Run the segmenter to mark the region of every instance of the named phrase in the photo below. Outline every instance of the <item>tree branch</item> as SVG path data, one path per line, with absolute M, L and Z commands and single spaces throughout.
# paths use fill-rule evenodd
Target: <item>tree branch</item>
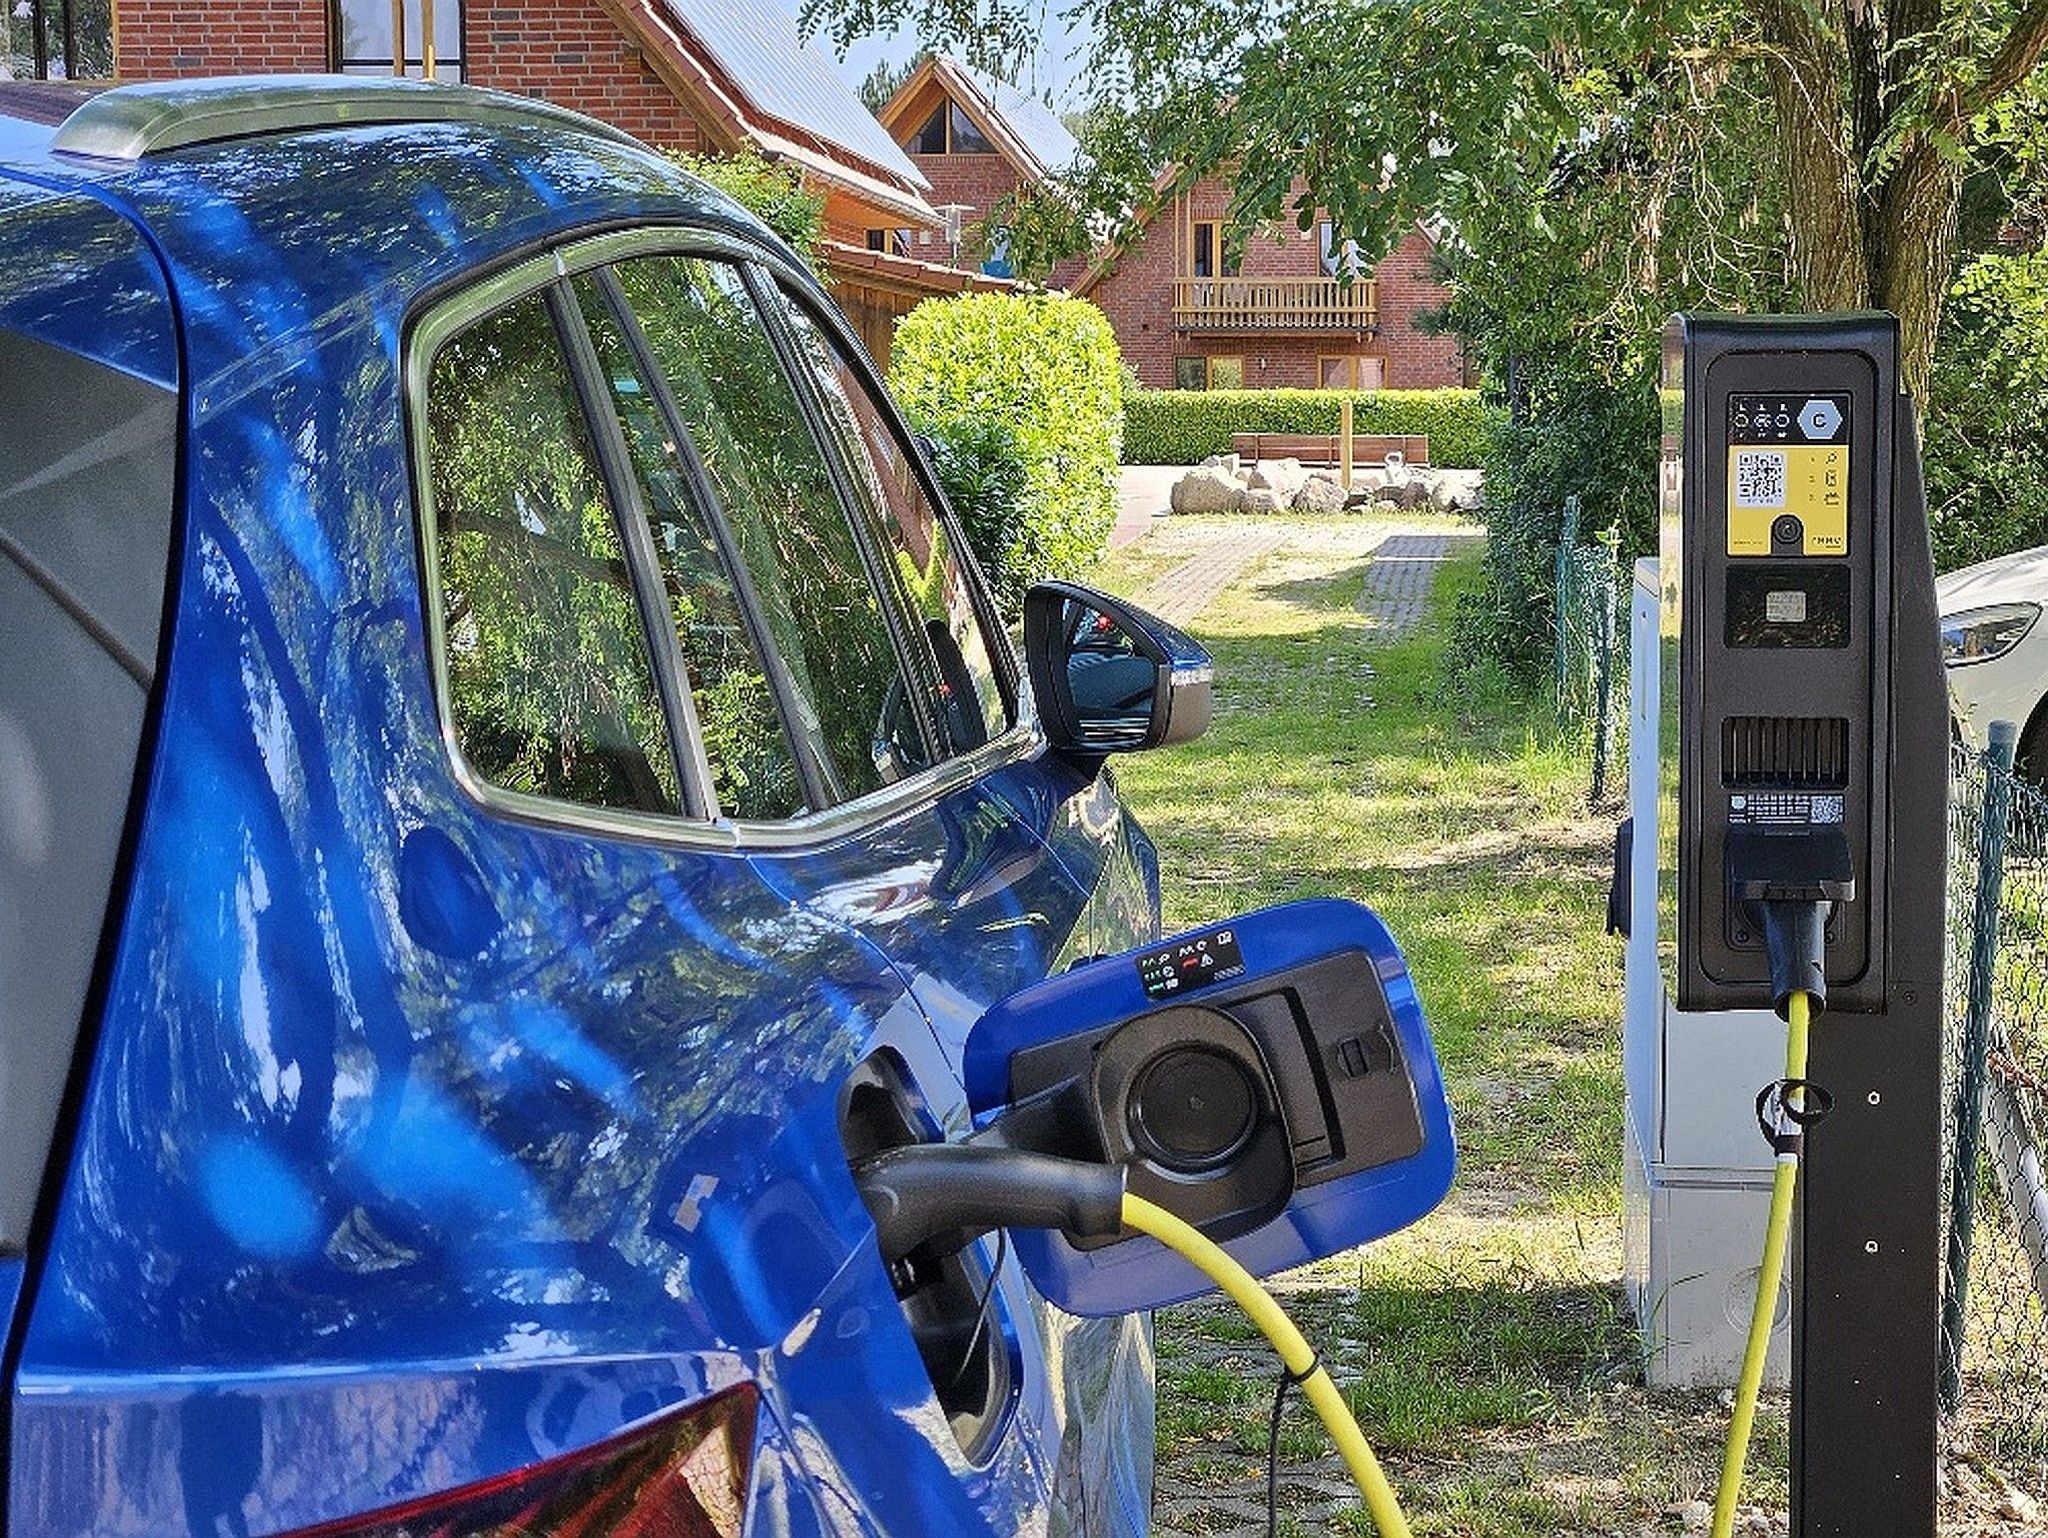
M 2017 87 L 2041 62 L 2048 49 L 2048 0 L 2031 0 L 1975 88 L 1958 99 L 1956 128 L 1960 131 L 1975 115 L 1993 105 Z

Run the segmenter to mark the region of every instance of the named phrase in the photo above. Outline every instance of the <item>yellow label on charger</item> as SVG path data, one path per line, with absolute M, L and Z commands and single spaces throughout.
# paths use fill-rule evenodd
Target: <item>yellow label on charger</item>
M 1773 553 L 1773 529 L 1779 520 L 1789 516 L 1800 521 L 1802 554 L 1809 556 L 1842 556 L 1848 554 L 1848 448 L 1846 444 L 1736 444 L 1729 447 L 1727 526 L 1727 553 L 1731 556 L 1767 556 Z

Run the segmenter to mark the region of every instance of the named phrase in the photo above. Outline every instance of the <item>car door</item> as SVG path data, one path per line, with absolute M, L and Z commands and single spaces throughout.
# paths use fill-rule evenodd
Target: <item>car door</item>
M 922 500 L 914 516 L 892 517 L 865 434 L 888 422 L 877 396 L 851 401 L 839 381 L 852 355 L 821 308 L 792 297 L 799 279 L 763 264 L 654 251 L 626 254 L 582 286 L 601 333 L 620 332 L 616 352 L 642 357 L 647 385 L 674 426 L 682 467 L 718 505 L 771 644 L 803 794 L 741 806 L 735 833 L 765 881 L 795 905 L 859 935 L 897 966 L 922 1004 L 945 1014 L 940 1071 L 928 1072 L 894 1057 L 872 1063 L 849 1107 L 848 1143 L 857 1149 L 960 1129 L 967 1111 L 957 1069 L 960 1038 L 986 1003 L 1038 979 L 1087 944 L 1089 893 L 988 780 L 1027 767 L 1035 744 L 1020 730 L 996 632 L 948 521 Z M 1109 1412 L 1128 1402 L 1131 1421 L 1149 1413 L 1149 1364 L 1141 1349 L 1084 1355 L 1118 1364 L 1075 1403 L 1057 1335 L 1076 1325 L 1049 1317 L 1003 1254 L 968 1252 L 897 1290 L 957 1454 L 1007 1520 L 1036 1528 L 1053 1511 L 1079 1513 L 1080 1438 L 1120 1430 Z M 779 373 L 760 372 L 763 356 L 780 360 Z

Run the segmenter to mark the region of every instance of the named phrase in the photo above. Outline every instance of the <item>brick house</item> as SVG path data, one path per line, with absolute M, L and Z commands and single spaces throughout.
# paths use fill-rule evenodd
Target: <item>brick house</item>
M 605 120 L 657 146 L 715 155 L 749 147 L 798 171 L 807 189 L 824 197 L 824 262 L 834 293 L 876 358 L 885 363 L 895 319 L 924 297 L 1004 284 L 932 259 L 931 235 L 945 227 L 926 179 L 819 52 L 799 42 L 794 15 L 777 0 L 403 0 L 403 28 L 395 28 L 393 0 L 220 0 L 196 7 L 180 0 L 113 0 L 113 74 L 121 81 L 235 73 L 324 72 L 425 76 L 536 96 Z M 908 250 L 871 249 L 869 229 L 913 231 Z M 53 10 L 109 0 L 30 0 Z
M 1022 91 L 946 57 L 935 55 L 925 58 L 877 114 L 882 125 L 930 184 L 932 202 L 947 216 L 949 240 L 940 248 L 939 259 L 1007 278 L 1012 273 L 1002 250 L 992 248 L 981 225 L 1000 201 L 1022 185 L 1055 182 L 1071 169 L 1080 153 L 1079 144 L 1054 112 Z M 931 237 L 901 230 L 870 232 L 897 242 L 909 235 L 921 256 Z M 1083 266 L 1076 263 L 1069 277 L 1078 277 Z
M 1463 384 L 1466 371 L 1455 340 L 1421 330 L 1416 317 L 1441 306 L 1447 296 L 1430 272 L 1434 241 L 1425 229 L 1412 229 L 1374 270 L 1343 286 L 1337 275 L 1346 255 L 1333 248 L 1325 221 L 1305 233 L 1289 228 L 1256 230 L 1235 260 L 1227 249 L 1228 188 L 1208 177 L 1155 211 L 1132 240 L 1089 263 L 1064 264 L 1051 274 L 1051 285 L 1094 300 L 1109 317 L 1123 355 L 1145 386 L 1158 388 L 1289 387 L 1430 388 Z M 1073 163 L 1080 148 L 1054 114 L 1028 96 L 941 56 L 919 66 L 877 115 L 931 184 L 933 202 L 953 211 L 963 234 L 956 261 L 1006 271 L 999 252 L 986 249 L 976 226 L 1000 199 L 1027 181 L 1055 180 Z
M 1329 223 L 1319 220 L 1306 232 L 1289 227 L 1253 231 L 1234 260 L 1227 248 L 1229 190 L 1219 180 L 1206 178 L 1164 204 L 1126 245 L 1098 260 L 1073 285 L 1073 293 L 1093 299 L 1109 316 L 1124 357 L 1145 386 L 1155 388 L 1441 388 L 1464 384 L 1465 368 L 1456 339 L 1422 330 L 1418 317 L 1441 307 L 1448 295 L 1431 271 L 1435 240 L 1421 227 L 1410 230 L 1372 272 L 1339 282 L 1345 251 L 1333 248 Z

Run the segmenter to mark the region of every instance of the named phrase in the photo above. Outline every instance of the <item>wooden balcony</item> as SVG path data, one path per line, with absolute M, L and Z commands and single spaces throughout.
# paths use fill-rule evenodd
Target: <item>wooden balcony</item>
M 1363 277 L 1344 287 L 1335 278 L 1239 278 L 1177 278 L 1174 283 L 1175 326 L 1182 331 L 1274 333 L 1374 332 L 1379 328 L 1375 281 Z

